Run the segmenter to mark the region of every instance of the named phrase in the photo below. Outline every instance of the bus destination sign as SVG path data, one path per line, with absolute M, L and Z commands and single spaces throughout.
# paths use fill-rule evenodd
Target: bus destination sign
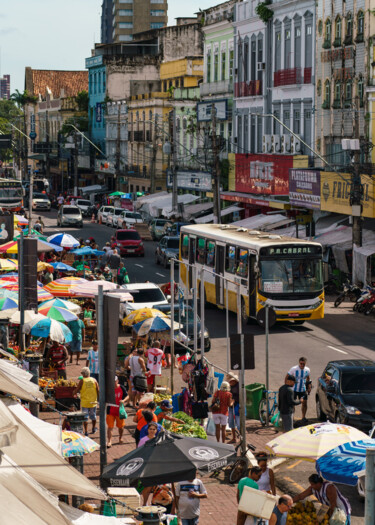
M 306 256 L 317 255 L 321 255 L 322 251 L 321 246 L 313 245 L 286 245 L 282 246 L 272 246 L 265 248 L 261 248 L 260 252 L 262 256 L 280 257 L 297 256 L 301 256 L 308 255 Z

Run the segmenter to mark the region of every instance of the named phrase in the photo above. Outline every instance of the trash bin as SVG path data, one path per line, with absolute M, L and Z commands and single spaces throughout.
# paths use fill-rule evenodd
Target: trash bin
M 253 383 L 245 386 L 246 396 L 246 403 L 247 419 L 254 419 L 259 420 L 259 405 L 261 400 L 263 396 L 263 392 L 265 389 L 265 385 L 258 383 Z

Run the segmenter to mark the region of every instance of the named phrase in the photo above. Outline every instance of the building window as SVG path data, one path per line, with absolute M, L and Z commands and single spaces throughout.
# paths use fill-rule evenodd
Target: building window
M 340 82 L 336 82 L 334 89 L 334 95 L 333 108 L 337 108 L 336 109 L 341 107 L 341 84 Z
M 335 23 L 335 39 L 333 44 L 336 48 L 337 47 L 341 46 L 342 42 L 342 21 L 341 16 L 338 15 L 336 18 Z
M 363 80 L 361 77 L 358 82 L 358 95 L 360 107 L 363 107 L 364 95 L 364 85 Z
M 132 4 L 133 2 L 133 0 L 119 0 L 119 3 L 128 3 Z
M 133 10 L 131 9 L 121 9 L 118 11 L 118 15 L 121 16 L 133 16 Z
M 150 26 L 151 29 L 156 29 L 164 27 L 164 23 L 151 23 Z
M 351 81 L 347 81 L 345 85 L 345 103 L 344 101 L 345 107 L 351 107 L 352 101 L 352 83 Z
M 119 22 L 118 26 L 120 30 L 121 29 L 132 29 L 133 27 L 133 23 L 131 22 Z
M 357 17 L 357 34 L 356 41 L 357 43 L 362 42 L 363 42 L 364 38 L 364 15 L 363 11 L 359 11 Z
M 221 80 L 225 80 L 226 72 L 226 52 L 225 50 L 221 52 Z
M 104 71 L 103 73 L 103 93 L 107 92 L 106 91 L 106 75 Z
M 229 78 L 231 82 L 233 80 L 233 76 L 234 58 L 234 51 L 232 48 L 229 52 Z
M 163 10 L 151 10 L 150 13 L 151 16 L 163 16 L 165 15 L 165 11 Z
M 291 34 L 290 28 L 289 30 L 288 28 L 285 32 L 285 40 L 290 40 Z
M 346 25 L 345 38 L 344 42 L 347 46 L 348 45 L 352 43 L 353 27 L 353 20 L 352 15 L 350 12 L 346 17 Z
M 207 66 L 206 73 L 206 82 L 209 83 L 211 82 L 211 50 L 208 50 L 207 55 L 206 62 Z
M 153 4 L 163 4 L 164 2 L 164 0 L 150 0 L 150 3 Z
M 295 28 L 295 34 L 296 38 L 299 38 L 301 35 L 301 29 L 302 28 L 299 27 Z
M 293 129 L 294 133 L 299 134 L 300 134 L 300 112 L 299 110 L 295 110 L 294 112 L 293 125 Z
M 325 36 L 323 46 L 323 48 L 327 48 L 331 47 L 332 29 L 331 21 L 329 18 L 326 20 L 325 27 Z
M 123 42 L 132 41 L 133 38 L 132 35 L 119 35 L 119 41 Z
M 306 31 L 307 35 L 312 35 L 312 25 L 307 25 L 306 27 Z
M 216 82 L 218 81 L 219 65 L 219 56 L 218 52 L 215 52 L 214 59 L 214 82 Z

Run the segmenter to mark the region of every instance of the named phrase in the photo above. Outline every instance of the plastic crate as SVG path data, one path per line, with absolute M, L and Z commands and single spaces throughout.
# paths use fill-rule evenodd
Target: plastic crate
M 41 377 L 53 379 L 57 379 L 58 375 L 58 371 L 56 370 L 42 369 Z
M 56 386 L 55 389 L 55 397 L 56 399 L 69 398 L 74 398 L 73 393 L 76 387 L 60 386 Z

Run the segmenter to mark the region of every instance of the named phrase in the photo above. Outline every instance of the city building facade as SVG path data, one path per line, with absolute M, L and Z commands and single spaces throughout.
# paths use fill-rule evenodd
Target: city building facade
M 106 81 L 106 67 L 102 55 L 95 55 L 86 59 L 85 64 L 86 69 L 88 69 L 88 82 L 89 104 L 88 113 L 90 138 L 103 152 L 105 155 L 106 137 L 105 115 Z
M 10 97 L 10 75 L 3 75 L 3 76 L 0 80 L 0 99 L 9 99 Z
M 112 0 L 112 42 L 128 42 L 133 40 L 133 34 L 147 31 L 151 29 L 158 29 L 167 25 L 168 21 L 168 4 L 166 0 Z
M 113 0 L 103 0 L 102 8 L 101 21 L 101 44 L 108 44 L 113 42 Z

